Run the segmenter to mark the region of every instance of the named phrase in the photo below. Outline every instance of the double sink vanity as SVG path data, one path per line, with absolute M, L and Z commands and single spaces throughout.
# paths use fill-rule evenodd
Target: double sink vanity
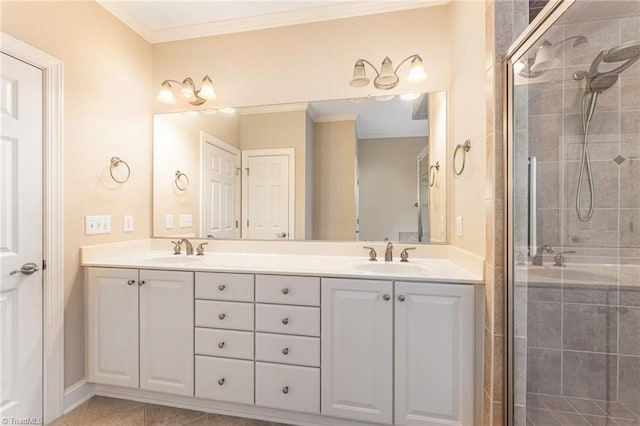
M 173 255 L 168 241 L 154 239 L 82 248 L 82 260 L 86 270 L 87 300 L 87 381 L 95 383 L 97 394 L 293 424 L 344 425 L 355 424 L 436 425 L 471 425 L 476 422 L 479 402 L 479 342 L 482 335 L 482 262 L 448 246 L 420 246 L 407 262 L 371 262 L 358 243 L 259 242 L 253 241 L 211 241 L 204 255 Z

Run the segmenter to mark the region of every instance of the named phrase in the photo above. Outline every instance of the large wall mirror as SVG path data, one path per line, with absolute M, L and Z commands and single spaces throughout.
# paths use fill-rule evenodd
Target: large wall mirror
M 265 239 L 393 241 L 443 243 L 447 242 L 447 106 L 446 91 L 419 94 L 240 108 L 234 110 L 155 114 L 154 119 L 153 224 L 155 237 L 177 237 Z

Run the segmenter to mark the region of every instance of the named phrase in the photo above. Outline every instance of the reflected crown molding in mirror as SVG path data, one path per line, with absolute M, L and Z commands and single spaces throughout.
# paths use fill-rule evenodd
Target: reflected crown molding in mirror
M 171 104 L 176 102 L 176 100 L 171 83 L 174 83 L 180 86 L 180 95 L 191 104 L 197 106 L 204 104 L 208 100 L 213 100 L 217 98 L 212 81 L 208 75 L 205 75 L 202 80 L 202 84 L 200 89 L 196 90 L 193 80 L 189 77 L 186 78 L 181 82 L 174 80 L 167 79 L 162 82 L 160 91 L 157 97 L 157 100 L 163 103 Z

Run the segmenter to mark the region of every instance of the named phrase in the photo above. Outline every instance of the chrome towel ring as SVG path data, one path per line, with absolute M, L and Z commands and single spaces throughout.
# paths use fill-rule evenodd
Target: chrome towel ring
M 110 174 L 113 180 L 118 183 L 122 184 L 128 181 L 129 177 L 130 177 L 131 171 L 130 167 L 127 162 L 119 158 L 120 157 L 112 156 L 110 162 L 111 162 L 110 167 Z M 114 176 L 114 169 L 121 165 L 121 164 L 125 166 L 127 170 L 126 175 L 123 179 L 119 179 Z
M 438 160 L 435 164 L 430 166 L 429 171 L 429 181 L 428 183 L 430 187 L 433 187 L 435 183 L 437 174 L 439 170 L 440 166 L 440 165 Z
M 189 185 L 189 180 L 188 176 L 184 173 L 177 170 L 175 173 L 175 178 L 174 182 L 177 189 L 181 191 L 186 191 Z
M 453 161 L 453 169 L 456 176 L 460 176 L 463 172 L 465 168 L 466 162 L 466 153 L 471 149 L 471 143 L 470 139 L 466 139 L 464 144 L 458 144 L 454 150 Z M 460 170 L 457 169 L 456 164 L 456 158 L 460 150 L 462 150 L 463 157 L 461 166 Z

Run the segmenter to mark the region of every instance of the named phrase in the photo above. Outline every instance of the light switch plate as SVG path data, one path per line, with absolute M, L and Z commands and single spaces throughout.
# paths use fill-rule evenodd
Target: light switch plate
M 85 235 L 104 234 L 111 232 L 111 216 L 107 215 L 103 215 L 101 216 L 85 216 Z
M 181 214 L 180 217 L 180 227 L 192 227 L 193 222 L 191 214 Z
M 457 218 L 456 216 L 456 234 L 458 237 L 462 237 L 463 235 L 463 218 L 462 216 L 458 216 Z
M 167 214 L 166 217 L 166 229 L 173 229 L 174 225 L 174 215 L 170 214 Z
M 131 232 L 134 230 L 134 226 L 133 215 L 124 215 L 123 218 L 123 232 Z

